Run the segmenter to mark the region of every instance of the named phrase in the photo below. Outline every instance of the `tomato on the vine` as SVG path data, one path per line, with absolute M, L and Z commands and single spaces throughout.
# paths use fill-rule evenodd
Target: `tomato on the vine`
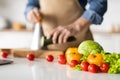
M 54 59 L 55 58 L 51 55 L 48 55 L 47 54 L 46 59 L 48 62 L 52 62 Z
M 88 71 L 88 69 L 89 63 L 86 61 L 82 62 L 81 62 L 80 66 L 83 71 Z
M 109 64 L 105 62 L 101 62 L 103 63 L 100 63 L 100 68 L 101 72 L 106 73 L 108 72 L 109 68 Z
M 65 55 L 59 55 L 58 58 L 58 63 L 61 64 L 66 64 L 67 60 L 66 62 L 66 58 Z
M 71 66 L 69 67 L 75 67 L 78 63 L 78 61 L 76 60 L 72 60 L 69 65 Z

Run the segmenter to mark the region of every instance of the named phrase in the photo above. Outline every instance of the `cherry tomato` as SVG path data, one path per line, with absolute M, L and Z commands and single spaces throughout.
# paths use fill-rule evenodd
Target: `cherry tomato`
M 108 72 L 109 68 L 109 64 L 105 62 L 101 62 L 103 63 L 100 63 L 100 68 L 101 72 L 106 73 Z
M 98 73 L 99 71 L 99 67 L 98 66 L 94 64 L 90 64 L 88 67 L 88 71 L 94 73 Z
M 59 55 L 58 58 L 58 63 L 61 64 L 66 64 L 67 60 L 66 62 L 66 58 L 65 55 Z
M 4 51 L 2 53 L 1 51 L 1 55 L 3 58 L 7 58 L 8 54 L 8 52 Z
M 31 54 L 27 54 L 27 59 L 31 61 L 33 61 L 35 58 L 34 54 L 30 53 Z
M 80 65 L 82 70 L 84 71 L 88 71 L 88 69 L 89 63 L 85 61 L 83 63 L 82 61 Z
M 52 62 L 54 59 L 54 57 L 52 55 L 48 55 L 47 57 L 46 55 L 46 59 L 48 62 Z
M 69 67 L 75 67 L 78 63 L 78 61 L 76 60 L 72 60 L 69 65 L 71 66 Z

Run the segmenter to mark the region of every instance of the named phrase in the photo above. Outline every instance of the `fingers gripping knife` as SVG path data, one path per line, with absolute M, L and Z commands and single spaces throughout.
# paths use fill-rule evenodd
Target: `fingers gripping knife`
M 35 24 L 35 26 L 34 30 L 32 43 L 31 48 L 31 50 L 38 50 L 45 46 L 50 45 L 48 44 L 53 44 L 52 39 L 48 39 L 44 36 L 41 24 L 39 24 L 43 21 L 40 19 L 38 19 L 38 23 Z M 71 36 L 72 37 L 69 37 L 67 41 L 70 42 L 71 41 L 75 41 L 76 40 L 75 37 Z
M 35 24 L 35 28 L 34 29 L 32 42 L 31 47 L 32 50 L 38 50 L 42 48 L 41 44 L 41 40 L 40 42 L 42 35 L 43 37 L 43 32 L 40 22 L 39 22 Z
M 31 48 L 33 50 L 38 50 L 45 46 L 50 45 L 48 44 L 53 44 L 52 39 L 48 39 L 44 36 L 42 28 L 40 24 L 41 23 L 37 23 L 35 26 L 34 33 L 33 34 L 33 38 Z M 72 36 L 70 37 L 69 37 L 67 41 L 69 42 L 77 40 L 76 39 L 76 38 Z

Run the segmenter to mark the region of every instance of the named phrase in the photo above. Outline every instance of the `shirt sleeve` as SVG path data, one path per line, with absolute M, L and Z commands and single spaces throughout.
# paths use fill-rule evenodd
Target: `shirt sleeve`
M 107 10 L 107 0 L 87 0 L 87 1 L 89 4 L 90 5 L 88 9 L 86 10 L 85 11 L 82 16 L 83 17 L 90 21 L 91 23 L 96 24 L 101 24 L 103 20 L 103 17 L 105 13 Z
M 24 14 L 25 14 L 25 18 L 27 15 L 27 13 L 35 7 L 37 7 L 39 9 L 40 8 L 39 1 L 37 0 L 27 0 L 27 3 Z

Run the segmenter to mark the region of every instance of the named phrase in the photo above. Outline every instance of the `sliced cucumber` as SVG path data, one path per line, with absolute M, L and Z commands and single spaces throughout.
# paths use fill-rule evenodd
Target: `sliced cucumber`
M 41 41 L 41 46 L 46 46 L 50 44 L 53 44 L 52 39 L 48 39 L 44 36 L 42 36 Z M 76 39 L 76 38 L 72 36 L 68 38 L 67 42 L 75 41 Z

